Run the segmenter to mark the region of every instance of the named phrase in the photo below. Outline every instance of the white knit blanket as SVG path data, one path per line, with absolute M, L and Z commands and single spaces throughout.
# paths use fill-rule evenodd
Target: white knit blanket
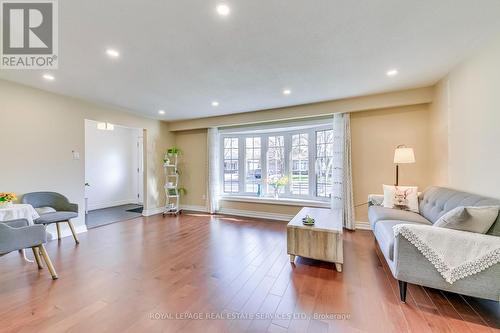
M 407 224 L 400 224 L 393 227 L 395 236 L 400 234 L 411 243 L 428 259 L 447 282 L 451 284 L 458 280 L 478 273 L 500 262 L 500 237 L 456 230 L 425 225 Z

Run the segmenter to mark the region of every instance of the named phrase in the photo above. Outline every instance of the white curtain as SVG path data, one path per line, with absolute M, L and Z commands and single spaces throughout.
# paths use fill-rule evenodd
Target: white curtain
M 208 128 L 208 138 L 207 142 L 208 146 L 208 188 L 209 210 L 210 214 L 215 214 L 219 208 L 220 186 L 220 136 L 218 128 Z
M 343 224 L 345 228 L 355 230 L 355 223 L 353 197 L 352 184 L 351 149 L 350 116 L 348 113 L 335 113 L 333 119 L 333 131 L 334 133 L 332 169 L 332 184 L 331 209 L 343 209 Z

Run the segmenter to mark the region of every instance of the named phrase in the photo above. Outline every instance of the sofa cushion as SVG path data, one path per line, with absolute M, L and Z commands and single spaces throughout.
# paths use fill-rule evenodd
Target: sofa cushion
M 39 208 L 35 208 L 36 212 L 40 215 L 46 214 L 49 213 L 53 213 L 57 211 L 54 208 L 50 207 L 37 207 Z
M 61 212 L 50 213 L 44 214 L 34 221 L 35 224 L 48 224 L 52 223 L 68 221 L 70 219 L 75 218 L 79 215 L 78 214 L 74 212 L 60 211 Z
M 378 221 L 383 220 L 397 220 L 413 222 L 428 224 L 432 223 L 426 219 L 421 215 L 414 212 L 396 209 L 388 208 L 380 206 L 370 206 L 368 210 L 368 216 L 372 230 L 374 230 L 376 225 Z
M 386 257 L 392 261 L 394 258 L 394 242 L 395 238 L 394 235 L 393 226 L 400 224 L 423 224 L 418 222 L 411 222 L 399 220 L 379 220 L 376 224 L 373 231 L 378 243 L 380 248 Z
M 460 206 L 453 209 L 446 213 L 435 222 L 433 226 L 439 227 L 459 230 L 484 234 L 489 230 L 499 215 L 499 206 L 494 206 L 464 207 Z

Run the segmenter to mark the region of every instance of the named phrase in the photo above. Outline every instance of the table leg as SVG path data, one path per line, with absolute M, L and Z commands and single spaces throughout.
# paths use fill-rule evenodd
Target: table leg
M 335 263 L 335 267 L 337 271 L 338 272 L 342 272 L 342 264 L 338 263 Z
M 291 254 L 289 255 L 290 259 L 290 262 L 293 263 L 294 263 L 295 257 L 296 256 Z

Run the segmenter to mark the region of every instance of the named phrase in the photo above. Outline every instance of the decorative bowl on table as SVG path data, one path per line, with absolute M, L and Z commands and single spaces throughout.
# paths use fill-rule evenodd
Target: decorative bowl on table
M 302 223 L 307 226 L 313 226 L 315 222 L 314 218 L 313 218 L 308 215 L 305 215 L 307 216 L 302 219 Z

